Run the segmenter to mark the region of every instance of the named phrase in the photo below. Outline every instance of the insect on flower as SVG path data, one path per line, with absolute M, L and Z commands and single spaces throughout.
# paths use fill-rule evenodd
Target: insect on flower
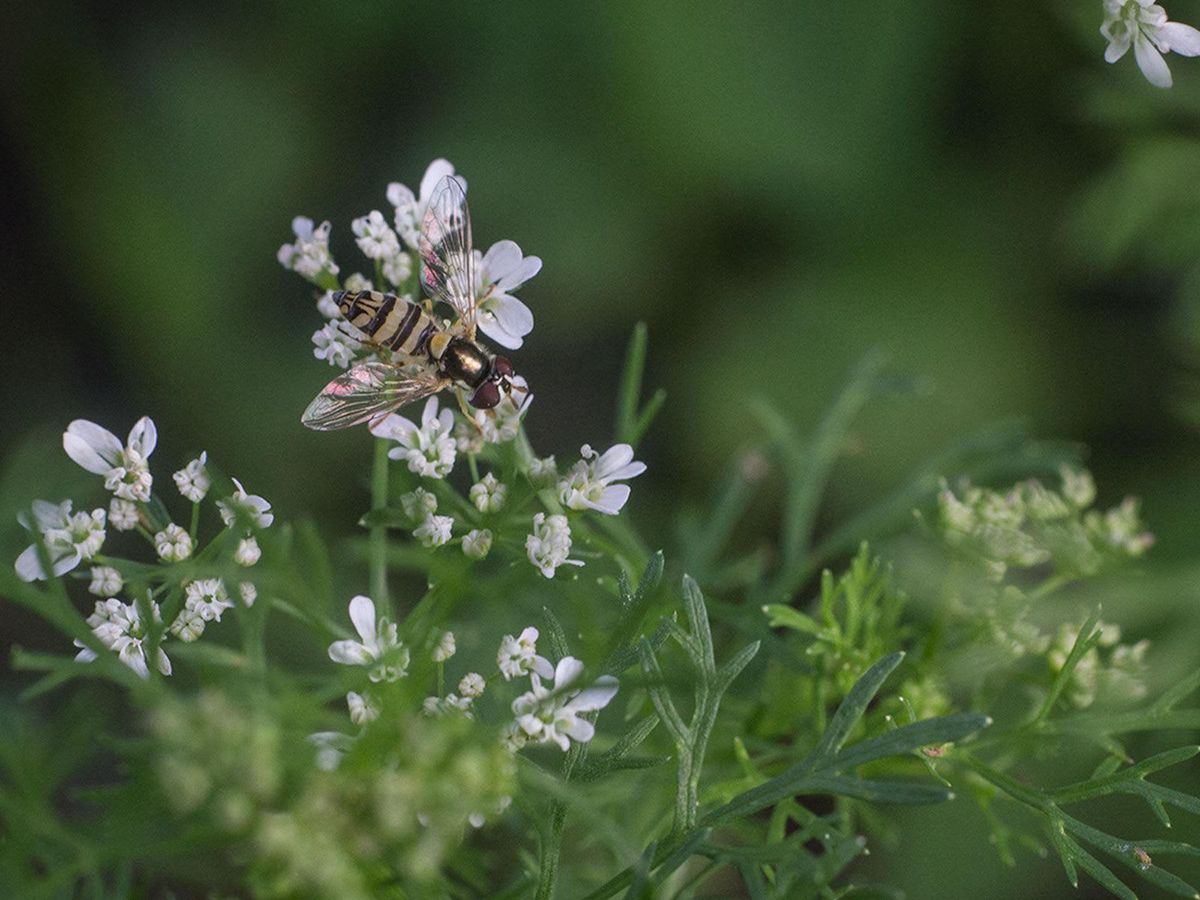
M 510 359 L 492 353 L 475 339 L 480 303 L 489 293 L 478 296 L 470 219 L 463 182 L 455 175 L 446 175 L 435 189 L 423 219 L 418 245 L 423 265 L 420 280 L 431 301 L 420 305 L 389 293 L 368 290 L 335 292 L 332 297 L 345 321 L 359 330 L 382 358 L 356 365 L 329 383 L 305 410 L 301 423 L 314 430 L 330 430 L 362 424 L 401 406 L 449 388 L 455 388 L 461 409 L 471 418 L 466 405 L 489 411 L 514 391 L 529 394 L 522 384 L 514 383 L 515 375 Z M 434 314 L 432 302 L 445 302 L 455 311 L 456 320 L 446 328 Z

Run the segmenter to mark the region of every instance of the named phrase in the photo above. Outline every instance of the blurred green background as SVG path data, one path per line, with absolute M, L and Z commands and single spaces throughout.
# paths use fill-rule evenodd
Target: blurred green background
M 143 413 L 159 423 L 158 478 L 201 449 L 290 517 L 311 511 L 331 538 L 351 532 L 365 501 L 366 431 L 318 435 L 299 426 L 298 414 L 333 371 L 311 357 L 310 334 L 321 324 L 308 287 L 274 260 L 297 213 L 334 222 L 332 248 L 344 272 L 367 268 L 351 241 L 349 219 L 387 206 L 383 189 L 393 179 L 415 186 L 432 157 L 447 156 L 469 180 L 477 243 L 512 238 L 546 265 L 520 293 L 536 314 L 536 330 L 515 359 L 538 395 L 527 424 L 536 448 L 568 459 L 582 442 L 607 443 L 623 346 L 635 320 L 651 327 L 650 385 L 668 389 L 668 406 L 639 454 L 651 465 L 629 508 L 645 524 L 671 523 L 679 496 L 701 499 L 732 454 L 757 437 L 748 404 L 767 397 L 803 426 L 813 423 L 856 359 L 882 345 L 899 373 L 922 376 L 923 391 L 869 409 L 827 502 L 828 522 L 859 508 L 952 437 L 1000 417 L 1029 416 L 1033 433 L 1084 442 L 1105 503 L 1141 494 L 1161 564 L 1195 557 L 1200 477 L 1189 397 L 1200 285 L 1200 62 L 1171 57 L 1177 87 L 1155 91 L 1128 60 L 1104 65 L 1098 0 L 993 6 L 943 3 L 562 3 L 88 4 L 54 1 L 7 14 L 0 83 L 4 126 L 3 307 L 0 457 L 22 503 L 81 477 L 57 447 L 69 419 L 89 417 L 121 434 Z M 971 881 L 976 897 L 1067 896 L 1068 885 L 1052 867 L 1005 874 L 983 841 L 977 815 L 926 810 L 881 874 L 920 897 L 957 897 L 971 875 L 994 874 L 992 894 Z M 8 612 L 8 641 L 51 642 L 26 615 Z M 1173 18 L 1200 21 L 1200 3 L 1175 2 Z

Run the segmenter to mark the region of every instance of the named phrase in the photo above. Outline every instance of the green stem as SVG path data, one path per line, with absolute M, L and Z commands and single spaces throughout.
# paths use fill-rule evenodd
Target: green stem
M 562 798 L 553 800 L 551 808 L 550 823 L 543 843 L 538 884 L 534 900 L 551 900 L 555 891 L 561 848 L 562 838 L 567 812 L 567 804 Z M 587 744 L 572 742 L 564 760 L 561 778 L 564 784 L 569 782 L 571 773 L 576 764 L 585 756 Z
M 193 503 L 190 526 L 189 529 L 189 535 L 195 543 L 198 531 L 200 512 L 200 503 Z
M 377 609 L 391 616 L 387 580 L 388 569 L 387 550 L 387 527 L 381 525 L 371 528 L 369 541 L 370 577 L 370 593 Z M 386 439 L 376 438 L 371 483 L 372 511 L 382 510 L 387 507 L 389 494 L 388 443 Z

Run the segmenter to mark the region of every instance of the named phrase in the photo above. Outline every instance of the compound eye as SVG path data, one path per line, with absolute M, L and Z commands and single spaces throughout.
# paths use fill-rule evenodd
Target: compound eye
M 492 365 L 492 373 L 493 377 L 506 377 L 511 378 L 515 372 L 509 358 L 498 356 L 494 358 Z
M 476 391 L 469 401 L 470 405 L 476 408 L 485 410 L 493 408 L 500 402 L 501 394 L 499 387 L 495 382 L 489 381 L 485 381 Z

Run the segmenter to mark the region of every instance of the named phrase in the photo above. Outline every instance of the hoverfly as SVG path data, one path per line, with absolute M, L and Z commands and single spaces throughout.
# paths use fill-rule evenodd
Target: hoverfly
M 377 418 L 401 406 L 449 388 L 455 388 L 461 408 L 491 409 L 515 391 L 528 393 L 516 379 L 510 359 L 492 353 L 476 340 L 478 303 L 476 295 L 471 223 L 463 183 L 454 175 L 446 175 L 435 189 L 423 219 L 418 242 L 421 269 L 420 280 L 431 302 L 420 304 L 378 291 L 336 292 L 332 296 L 344 319 L 367 337 L 364 343 L 394 362 L 375 360 L 355 365 L 326 385 L 303 412 L 302 424 L 317 431 L 351 427 Z M 441 301 L 455 310 L 456 320 L 447 327 L 434 316 L 431 303 Z

